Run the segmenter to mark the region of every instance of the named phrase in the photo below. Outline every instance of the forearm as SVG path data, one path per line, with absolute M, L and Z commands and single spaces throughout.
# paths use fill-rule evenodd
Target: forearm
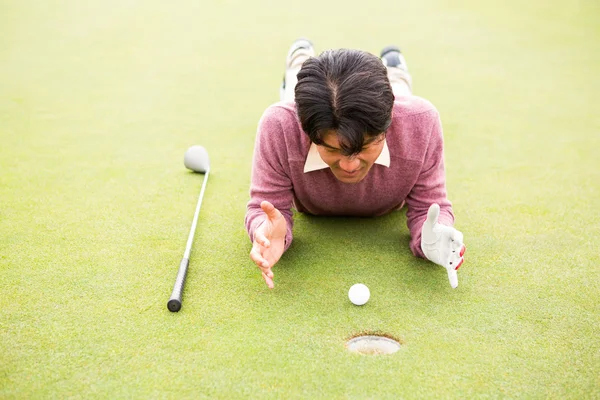
M 428 147 L 419 177 L 411 191 L 407 197 L 406 202 L 408 208 L 407 215 L 407 224 L 411 235 L 410 248 L 415 256 L 426 258 L 421 248 L 421 231 L 430 206 L 436 202 L 440 207 L 439 223 L 450 226 L 455 222 L 451 203 L 447 197 L 443 145 L 443 135 L 440 120 L 436 113 L 430 131 Z
M 253 241 L 255 231 L 267 217 L 261 208 L 261 201 L 268 201 L 282 214 L 286 221 L 285 251 L 291 245 L 293 222 L 292 214 L 293 194 L 289 168 L 287 151 L 284 144 L 285 137 L 275 108 L 271 107 L 265 111 L 260 120 L 256 138 L 253 159 L 250 190 L 250 200 L 247 205 L 247 211 L 245 219 L 245 226 L 251 241 Z

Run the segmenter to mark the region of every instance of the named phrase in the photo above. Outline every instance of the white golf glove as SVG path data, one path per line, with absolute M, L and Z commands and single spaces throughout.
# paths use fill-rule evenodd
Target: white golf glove
M 455 289 L 458 285 L 457 269 L 460 267 L 464 260 L 463 256 L 466 248 L 463 243 L 463 234 L 459 231 L 452 227 L 437 223 L 440 212 L 440 205 L 433 203 L 428 210 L 427 218 L 422 227 L 421 248 L 425 256 L 431 261 L 446 268 L 451 287 Z

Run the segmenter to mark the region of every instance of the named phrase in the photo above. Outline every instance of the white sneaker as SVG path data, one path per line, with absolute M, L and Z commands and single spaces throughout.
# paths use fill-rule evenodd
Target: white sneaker
M 387 67 L 394 67 L 399 68 L 407 72 L 408 72 L 408 67 L 406 61 L 399 48 L 395 46 L 391 45 L 392 46 L 388 46 L 381 50 L 380 57 L 383 63 Z
M 384 48 L 381 52 L 381 59 L 383 64 L 387 69 L 388 77 L 393 91 L 396 98 L 404 96 L 408 96 L 412 95 L 412 78 L 408 70 L 408 67 L 406 61 L 399 48 L 392 45 Z
M 281 87 L 280 88 L 280 101 L 289 100 L 294 96 L 290 93 L 286 94 L 286 85 L 291 83 L 294 87 L 296 83 L 295 77 L 304 62 L 307 59 L 315 55 L 314 47 L 310 40 L 303 38 L 299 38 L 293 42 L 287 54 L 285 66 L 285 71 Z M 287 82 L 292 80 L 294 82 Z

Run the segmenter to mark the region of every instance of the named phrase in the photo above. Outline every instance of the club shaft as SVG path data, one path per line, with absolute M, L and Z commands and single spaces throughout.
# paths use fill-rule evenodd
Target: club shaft
M 170 299 L 167 304 L 168 309 L 172 312 L 178 312 L 181 308 L 183 290 L 189 265 L 189 260 L 192 246 L 202 202 L 207 183 L 208 181 L 209 171 L 208 169 L 205 173 L 204 179 L 196 207 L 184 255 L 180 264 L 177 276 Z
M 191 251 L 195 233 L 198 219 L 200 210 L 209 176 L 209 169 L 205 173 L 204 179 L 196 207 L 191 228 L 189 234 L 183 258 L 189 260 Z

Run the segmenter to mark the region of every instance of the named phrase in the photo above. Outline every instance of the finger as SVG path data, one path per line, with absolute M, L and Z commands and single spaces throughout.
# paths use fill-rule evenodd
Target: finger
M 255 262 L 255 263 L 263 272 L 267 272 L 267 276 L 273 277 L 273 273 L 271 271 L 271 266 L 269 263 L 269 261 L 262 256 L 260 249 L 258 246 L 254 246 L 250 254 L 251 259 Z
M 261 269 L 270 267 L 268 265 L 268 264 L 267 260 L 263 258 L 257 246 L 254 246 L 251 251 L 250 253 L 250 257 L 255 263 Z
M 256 231 L 254 237 L 255 241 L 259 244 L 263 246 L 268 248 L 270 246 L 270 242 L 262 232 Z
M 463 263 L 464 262 L 464 258 L 462 256 L 454 269 L 456 271 L 458 270 Z
M 448 261 L 446 265 L 446 268 L 455 270 L 459 267 L 456 266 L 460 266 L 461 258 L 458 254 L 454 253 L 453 253 L 448 257 Z
M 428 210 L 427 217 L 427 222 L 433 225 L 437 223 L 440 212 L 440 207 L 437 203 L 433 203 L 429 208 Z
M 266 283 L 270 290 L 274 288 L 274 283 L 271 277 L 267 276 L 264 272 L 262 273 L 263 279 L 264 279 Z
M 459 254 L 464 246 L 465 245 L 461 242 L 454 242 L 454 241 L 450 243 L 450 245 L 452 249 L 453 254 L 459 255 Z
M 447 269 L 449 281 L 452 288 L 456 288 L 458 285 L 458 278 L 456 270 L 450 268 L 448 269 Z
M 270 202 L 266 201 L 262 201 L 261 203 L 261 207 L 266 214 L 269 219 L 275 219 L 281 216 L 281 214 L 279 210 L 273 206 Z
M 263 271 L 264 274 L 268 277 L 272 279 L 273 279 L 274 275 L 271 269 L 272 268 L 265 268 Z
M 460 244 L 461 247 L 463 243 L 463 234 L 459 231 L 455 229 L 454 229 L 452 233 L 451 238 L 454 242 Z

